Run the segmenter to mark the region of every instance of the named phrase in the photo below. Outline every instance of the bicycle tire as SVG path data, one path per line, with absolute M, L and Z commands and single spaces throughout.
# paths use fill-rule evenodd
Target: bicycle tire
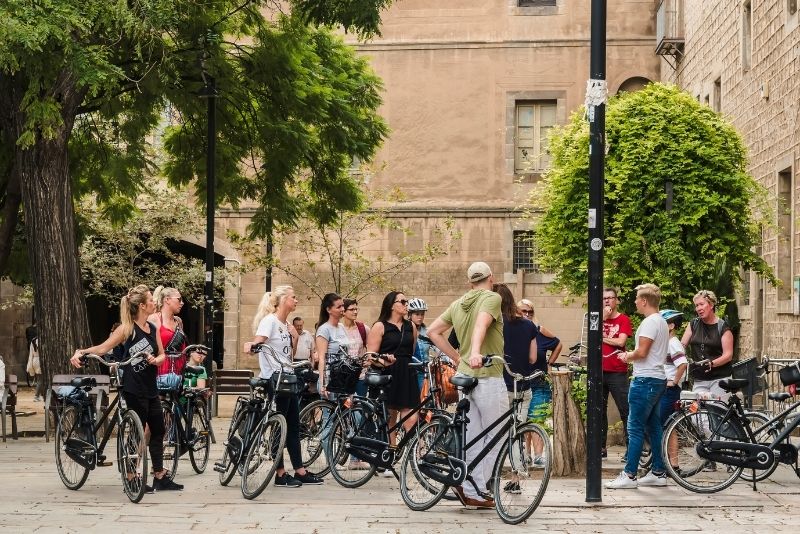
M 337 405 L 330 400 L 320 399 L 310 403 L 302 409 L 299 416 L 300 424 L 300 431 L 301 451 L 303 462 L 303 466 L 316 475 L 321 477 L 327 475 L 330 470 L 324 450 L 325 433 L 329 431 L 333 421 L 332 415 L 335 411 Z
M 441 426 L 446 423 L 439 419 L 435 419 L 420 428 L 416 435 L 408 442 L 406 451 L 401 460 L 400 473 L 400 481 L 401 495 L 405 504 L 414 511 L 425 511 L 433 507 L 447 494 L 449 487 L 425 476 L 419 469 L 418 460 L 428 453 L 437 443 L 436 438 L 442 431 Z
M 67 439 L 73 436 L 83 440 L 85 431 L 81 432 L 80 423 L 80 411 L 74 406 L 68 406 L 62 413 L 57 425 L 55 437 L 55 452 L 56 466 L 61 480 L 68 489 L 77 490 L 83 486 L 89 475 L 89 468 L 82 466 L 67 455 L 65 449 Z
M 144 495 L 148 472 L 147 444 L 142 424 L 137 414 L 131 410 L 126 410 L 123 414 L 117 432 L 117 458 L 124 491 L 132 503 L 138 503 Z
M 202 474 L 206 469 L 210 452 L 210 433 L 205 415 L 205 411 L 202 406 L 196 406 L 193 411 L 190 432 L 190 438 L 187 444 L 189 454 L 190 462 L 194 471 L 198 474 Z
M 179 427 L 172 402 L 164 400 L 162 403 L 162 414 L 164 422 L 163 451 L 163 463 L 167 471 L 166 475 L 169 480 L 173 480 L 178 468 L 179 459 L 181 454 L 180 445 L 181 439 Z
M 280 458 L 282 458 L 287 436 L 288 425 L 284 416 L 278 413 L 274 413 L 256 430 L 259 434 L 254 440 L 247 453 L 242 476 L 241 488 L 242 494 L 246 499 L 252 500 L 259 496 L 266 488 L 277 470 Z
M 712 430 L 718 431 L 714 439 L 749 442 L 746 432 L 738 421 L 732 420 L 720 426 L 720 422 L 725 411 L 720 408 L 707 405 L 693 413 L 687 412 L 672 421 L 665 432 L 662 441 L 662 446 L 666 452 L 664 457 L 670 459 L 664 463 L 668 474 L 681 486 L 693 492 L 706 494 L 718 492 L 732 485 L 741 474 L 742 468 L 713 462 L 700 458 L 696 451 L 696 447 L 701 441 L 710 439 Z M 676 437 L 676 446 L 671 450 L 667 448 L 673 433 Z
M 348 440 L 355 434 L 359 420 L 365 420 L 367 416 L 363 408 L 359 406 L 355 406 L 340 413 L 331 426 L 329 439 L 325 445 L 327 459 L 331 475 L 342 486 L 351 489 L 361 487 L 372 478 L 377 469 L 375 465 L 369 464 L 369 468 L 363 470 L 361 464 L 356 464 L 351 461 L 350 455 L 347 451 L 345 446 Z
M 248 412 L 244 410 L 236 410 L 232 418 L 227 437 L 224 446 L 223 456 L 220 462 L 224 467 L 223 471 L 219 472 L 219 481 L 222 486 L 227 486 L 230 482 L 237 471 L 238 466 L 244 458 L 245 451 L 242 451 L 243 440 L 240 436 L 243 423 Z
M 770 477 L 777 468 L 780 462 L 776 459 L 770 468 L 763 470 L 755 470 L 755 478 L 753 475 L 754 469 L 744 469 L 740 477 L 747 482 L 762 481 Z M 751 429 L 754 431 L 769 422 L 771 418 L 761 412 L 745 412 L 745 417 L 751 424 Z M 775 427 L 766 429 L 756 436 L 756 442 L 762 444 L 769 445 L 780 435 Z
M 527 520 L 540 504 L 548 485 L 552 470 L 552 447 L 547 432 L 535 423 L 527 423 L 505 442 L 496 460 L 493 471 L 492 484 L 496 510 L 499 516 L 505 523 L 515 525 Z M 529 441 L 532 445 L 537 439 L 542 445 L 542 452 L 537 456 L 533 450 L 528 451 Z

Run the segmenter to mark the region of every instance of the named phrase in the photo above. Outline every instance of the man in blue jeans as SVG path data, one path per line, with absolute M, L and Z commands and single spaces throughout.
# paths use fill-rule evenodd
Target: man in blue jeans
M 626 489 L 640 486 L 666 486 L 666 476 L 661 448 L 662 434 L 660 411 L 660 397 L 664 393 L 667 381 L 664 366 L 667 358 L 670 334 L 666 321 L 659 313 L 659 308 L 661 297 L 659 288 L 652 284 L 643 284 L 636 287 L 637 295 L 635 301 L 637 312 L 645 317 L 635 333 L 635 351 L 621 353 L 619 357 L 624 363 L 633 362 L 633 376 L 628 395 L 629 412 L 627 424 L 628 438 L 628 448 L 626 464 L 623 472 L 615 479 L 606 483 L 605 487 L 609 489 Z M 645 435 L 645 430 L 650 437 L 653 458 L 652 469 L 647 475 L 637 480 L 638 467 Z

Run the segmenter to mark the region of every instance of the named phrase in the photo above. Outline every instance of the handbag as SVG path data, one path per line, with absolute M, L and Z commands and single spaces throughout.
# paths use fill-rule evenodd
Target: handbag
M 788 386 L 800 383 L 800 362 L 799 362 L 780 369 L 779 376 L 781 381 L 784 386 Z
M 280 396 L 293 395 L 299 395 L 305 387 L 305 383 L 298 378 L 296 374 L 273 372 L 271 378 L 273 390 L 275 394 Z
M 440 389 L 440 399 L 442 404 L 451 404 L 458 401 L 458 389 L 454 385 L 450 383 L 450 378 L 456 374 L 456 369 L 450 365 L 440 362 L 435 368 L 434 375 L 437 385 Z

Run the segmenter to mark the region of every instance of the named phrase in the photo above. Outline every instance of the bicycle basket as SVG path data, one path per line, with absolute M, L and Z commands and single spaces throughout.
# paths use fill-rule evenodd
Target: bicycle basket
M 273 391 L 278 395 L 299 395 L 306 385 L 294 374 L 273 372 L 271 376 Z
M 800 383 L 800 362 L 781 368 L 779 372 L 780 379 L 783 385 L 787 386 Z
M 182 384 L 182 377 L 175 373 L 166 373 L 168 374 L 159 375 L 156 381 L 158 390 L 163 391 L 176 391 L 180 389 Z
M 345 359 L 329 363 L 329 381 L 327 386 L 327 390 L 334 393 L 349 394 L 355 393 L 356 388 L 361 372 L 361 367 Z

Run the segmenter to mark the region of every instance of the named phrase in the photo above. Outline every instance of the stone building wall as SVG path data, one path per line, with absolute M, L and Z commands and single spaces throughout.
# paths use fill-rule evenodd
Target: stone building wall
M 746 273 L 745 286 L 740 297 L 740 312 L 743 322 L 740 347 L 742 357 L 760 354 L 795 358 L 800 356 L 800 321 L 798 317 L 798 292 L 793 282 L 800 273 L 800 228 L 797 217 L 800 190 L 800 12 L 790 10 L 798 4 L 790 0 L 727 0 L 708 2 L 686 0 L 680 3 L 684 8 L 685 34 L 684 56 L 674 69 L 664 60 L 661 65 L 662 79 L 679 85 L 699 100 L 717 108 L 730 119 L 743 137 L 749 156 L 749 172 L 768 190 L 774 225 L 763 228 L 761 254 L 786 282 L 782 287 L 772 287 L 754 274 Z M 785 208 L 788 225 L 788 241 L 781 241 L 779 216 Z M 782 170 L 787 189 L 782 193 L 790 201 L 783 206 L 779 201 L 779 182 Z M 748 5 L 750 23 L 748 31 Z

